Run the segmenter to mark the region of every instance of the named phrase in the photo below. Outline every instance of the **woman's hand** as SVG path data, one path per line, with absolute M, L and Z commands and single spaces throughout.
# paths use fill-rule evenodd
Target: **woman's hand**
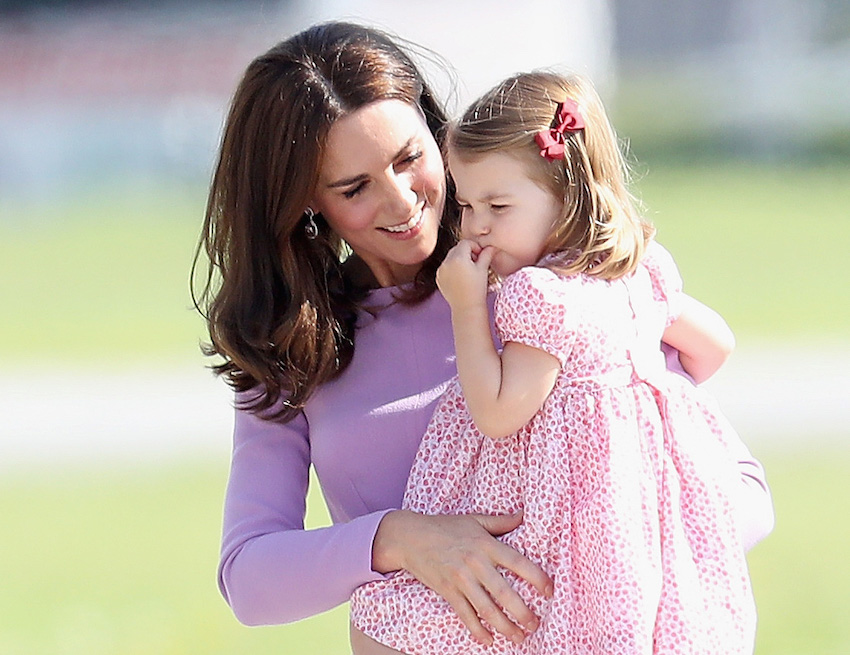
M 530 583 L 542 594 L 551 596 L 553 589 L 552 581 L 543 570 L 512 548 L 494 538 L 513 530 L 522 522 L 522 515 L 494 516 L 473 515 L 457 516 L 430 516 L 403 510 L 387 513 L 381 523 L 373 543 L 373 570 L 384 573 L 404 569 L 448 601 L 475 638 L 488 645 L 492 643 L 492 636 L 482 623 L 483 618 L 497 631 L 519 644 L 525 637 L 517 622 L 529 631 L 535 631 L 539 621 L 496 567 L 504 567 Z
M 480 248 L 476 243 L 470 240 L 461 240 L 447 254 L 436 275 L 437 286 L 453 310 L 460 310 L 466 306 L 485 303 L 489 280 L 489 266 L 495 251 L 493 247 Z

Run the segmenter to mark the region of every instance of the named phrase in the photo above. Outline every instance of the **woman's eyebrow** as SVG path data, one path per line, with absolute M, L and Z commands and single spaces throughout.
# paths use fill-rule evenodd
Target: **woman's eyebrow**
M 359 182 L 364 180 L 368 178 L 368 175 L 364 173 L 365 174 L 360 174 L 353 177 L 347 178 L 331 183 L 326 186 L 329 188 L 336 188 L 348 186 Z
M 348 186 L 362 181 L 368 178 L 368 174 L 362 173 L 360 174 L 346 178 L 327 184 L 327 188 L 338 188 Z M 399 159 L 411 145 L 414 141 L 416 137 L 412 137 L 407 140 L 392 158 L 392 161 Z

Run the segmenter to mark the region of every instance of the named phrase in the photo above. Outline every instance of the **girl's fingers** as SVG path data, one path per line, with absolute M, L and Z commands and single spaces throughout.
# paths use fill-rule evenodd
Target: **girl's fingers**
M 454 246 L 453 250 L 456 250 L 463 260 L 474 260 L 477 255 L 478 247 L 472 240 L 461 240 Z
M 495 253 L 495 248 L 491 246 L 487 246 L 478 253 L 476 261 L 478 265 L 488 271 L 492 260 Z
M 469 244 L 469 251 L 473 260 L 476 261 L 481 251 L 481 247 L 475 242 L 471 240 L 463 240 L 462 243 Z

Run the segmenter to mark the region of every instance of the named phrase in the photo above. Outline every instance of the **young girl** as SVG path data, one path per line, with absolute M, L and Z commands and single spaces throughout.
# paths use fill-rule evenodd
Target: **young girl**
M 353 652 L 456 653 L 732 654 L 753 652 L 756 613 L 731 501 L 737 475 L 725 445 L 737 436 L 710 400 L 684 377 L 666 371 L 661 342 L 679 350 L 682 365 L 698 381 L 713 373 L 731 349 L 726 325 L 711 311 L 684 295 L 674 261 L 652 238 L 653 230 L 636 212 L 626 187 L 624 162 L 601 102 L 589 83 L 581 78 L 534 72 L 509 78 L 474 104 L 449 134 L 448 161 L 462 211 L 462 241 L 450 252 L 438 273 L 438 285 L 451 307 L 459 374 L 438 405 L 411 471 L 404 508 L 421 513 L 523 513 L 523 524 L 502 540 L 544 567 L 555 583 L 548 596 L 512 575 L 513 584 L 541 621 L 537 630 L 514 643 L 497 634 L 491 646 L 475 642 L 447 602 L 404 572 L 357 589 L 351 602 Z M 491 275 L 502 280 L 494 311 L 501 352 L 494 346 L 488 326 L 486 295 Z

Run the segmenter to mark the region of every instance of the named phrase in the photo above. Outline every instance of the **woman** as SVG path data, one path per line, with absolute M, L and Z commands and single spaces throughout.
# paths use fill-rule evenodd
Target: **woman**
M 455 371 L 449 307 L 435 290 L 435 270 L 453 243 L 458 214 L 447 185 L 439 149 L 446 117 L 409 57 L 383 34 L 354 24 L 329 23 L 313 27 L 279 44 L 250 64 L 236 92 L 226 124 L 200 246 L 210 260 L 207 283 L 197 303 L 209 321 L 210 351 L 224 360 L 215 368 L 237 392 L 233 458 L 226 500 L 219 584 L 225 597 L 240 621 L 251 625 L 289 622 L 324 611 L 347 600 L 354 587 L 403 567 L 448 600 L 475 637 L 488 642 L 490 634 L 480 619 L 509 638 L 522 638 L 521 626 L 534 631 L 537 620 L 496 568 L 507 568 L 548 594 L 552 584 L 541 569 L 493 537 L 518 527 L 522 516 L 424 516 L 398 510 L 414 454 L 438 397 Z M 746 540 L 753 544 L 770 529 L 773 514 L 760 468 L 741 444 Z M 308 532 L 303 527 L 309 468 L 314 465 L 334 526 Z

